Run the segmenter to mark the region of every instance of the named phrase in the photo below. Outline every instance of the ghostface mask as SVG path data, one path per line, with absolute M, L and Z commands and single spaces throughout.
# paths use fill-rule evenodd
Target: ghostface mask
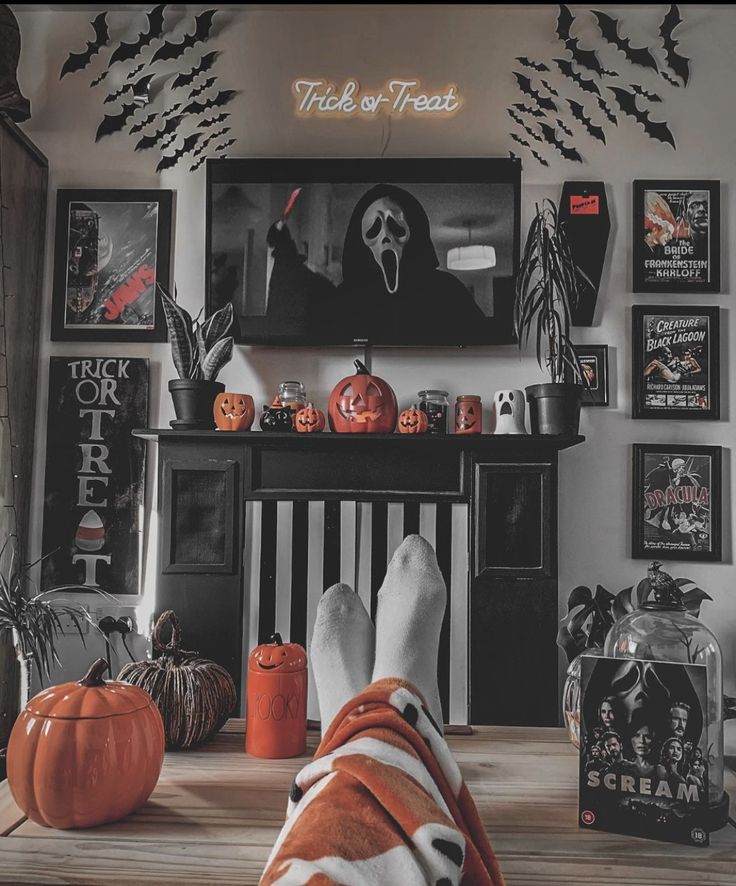
M 397 202 L 389 197 L 382 197 L 369 205 L 362 218 L 361 227 L 362 238 L 382 272 L 387 291 L 392 294 L 397 292 L 399 285 L 399 268 L 404 249 L 410 237 L 410 230 L 403 211 Z

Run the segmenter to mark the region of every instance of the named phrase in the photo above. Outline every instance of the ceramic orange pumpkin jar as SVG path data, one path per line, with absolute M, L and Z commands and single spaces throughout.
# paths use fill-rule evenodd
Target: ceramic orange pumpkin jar
M 298 433 L 317 433 L 323 431 L 325 427 L 325 415 L 321 410 L 315 407 L 313 403 L 308 403 L 305 407 L 297 412 L 295 418 L 295 428 Z
M 164 757 L 164 728 L 158 709 L 146 692 L 127 683 L 103 680 L 102 675 L 108 666 L 104 659 L 97 659 L 82 680 L 50 687 L 32 698 L 14 724 L 8 746 L 7 757 L 9 786 L 16 803 L 33 822 L 43 826 L 63 829 L 91 827 L 123 818 L 144 804 L 156 785 Z
M 372 375 L 362 362 L 355 359 L 356 374 L 344 378 L 336 385 L 331 394 L 328 406 L 328 417 L 331 430 L 340 433 L 393 433 L 396 425 L 398 410 L 396 397 L 390 385 L 382 378 Z
M 409 408 L 402 411 L 399 417 L 398 424 L 399 433 L 404 434 L 423 434 L 427 432 L 428 428 L 428 418 L 426 413 L 420 410 L 415 403 Z
M 219 430 L 232 431 L 249 431 L 254 421 L 255 411 L 255 404 L 251 395 L 233 392 L 222 392 L 216 396 L 213 407 L 215 424 Z

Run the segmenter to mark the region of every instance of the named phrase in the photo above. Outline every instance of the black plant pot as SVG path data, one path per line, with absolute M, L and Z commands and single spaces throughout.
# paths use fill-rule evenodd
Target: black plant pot
M 171 394 L 177 419 L 169 422 L 172 428 L 185 430 L 190 429 L 203 430 L 215 428 L 213 413 L 213 404 L 217 394 L 225 391 L 225 384 L 216 381 L 184 379 L 173 379 L 168 382 L 168 387 Z
M 583 385 L 568 383 L 546 383 L 526 387 L 526 397 L 529 405 L 531 434 L 575 436 L 579 433 L 579 422 Z

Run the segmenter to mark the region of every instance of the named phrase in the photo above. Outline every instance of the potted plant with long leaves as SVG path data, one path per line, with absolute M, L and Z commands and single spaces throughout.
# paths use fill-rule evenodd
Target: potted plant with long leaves
M 571 318 L 585 287 L 593 285 L 585 274 L 574 262 L 569 242 L 556 205 L 552 200 L 546 199 L 537 208 L 529 230 L 517 277 L 514 308 L 514 322 L 519 348 L 526 347 L 530 338 L 534 339 L 538 364 L 549 373 L 550 382 L 528 386 L 526 390 L 532 433 L 575 436 L 578 432 L 584 377 L 570 337 Z
M 233 305 L 228 303 L 204 320 L 194 319 L 163 286 L 157 283 L 165 314 L 173 360 L 179 378 L 170 380 L 168 384 L 177 418 L 170 422 L 172 427 L 182 429 L 205 429 L 214 428 L 213 405 L 216 395 L 225 390 L 224 384 L 216 381 L 219 372 L 232 357 L 234 342 L 231 332 L 234 322 Z

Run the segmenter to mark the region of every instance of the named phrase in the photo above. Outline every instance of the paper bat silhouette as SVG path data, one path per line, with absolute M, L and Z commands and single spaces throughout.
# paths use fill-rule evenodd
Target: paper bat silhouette
M 227 119 L 230 115 L 229 113 L 221 113 L 210 119 L 205 119 L 199 122 L 201 127 L 208 127 L 214 125 L 223 121 Z
M 679 87 L 682 85 L 679 81 L 675 79 L 669 74 L 663 70 L 659 72 L 663 78 L 669 83 L 674 86 Z
M 195 26 L 193 34 L 186 34 L 180 42 L 166 40 L 151 59 L 152 63 L 161 60 L 170 60 L 180 57 L 188 49 L 209 38 L 213 18 L 217 10 L 211 9 L 203 12 L 195 17 Z
M 172 88 L 180 88 L 186 86 L 191 85 L 199 74 L 209 71 L 219 53 L 218 51 L 212 51 L 203 55 L 199 61 L 189 72 L 178 74 L 172 84 Z
M 527 147 L 532 148 L 529 142 L 521 137 L 515 133 L 509 133 L 510 137 L 518 143 Z
M 567 100 L 574 118 L 580 122 L 592 137 L 593 136 L 604 144 L 606 143 L 605 135 L 602 128 L 593 124 L 591 119 L 585 116 L 585 110 L 583 105 L 570 99 Z
M 230 139 L 222 144 L 215 147 L 216 153 L 222 153 L 229 147 L 236 143 L 237 139 L 232 138 L 234 139 Z
M 683 81 L 683 85 L 687 86 L 690 74 L 690 60 L 677 52 L 679 43 L 672 35 L 674 30 L 682 21 L 678 7 L 672 3 L 659 28 L 659 33 L 663 41 L 667 65 Z
M 192 153 L 192 157 L 198 157 L 206 148 L 210 143 L 221 137 L 231 131 L 231 127 L 225 127 L 217 131 L 212 133 L 205 138 Z
M 135 146 L 135 151 L 143 150 L 152 148 L 170 134 L 175 132 L 178 127 L 184 119 L 184 115 L 179 115 L 170 118 L 166 121 L 162 129 L 158 130 L 151 135 L 142 137 Z
M 549 84 L 547 80 L 542 79 L 541 82 L 544 87 L 548 92 L 556 97 L 559 97 L 559 93 Z
M 582 49 L 579 44 L 579 39 L 571 37 L 570 30 L 575 18 L 567 6 L 560 3 L 556 29 L 557 36 L 564 42 L 566 48 L 571 54 L 574 61 L 579 65 L 593 71 L 600 77 L 603 73 L 603 69 L 597 57 L 597 53 L 593 50 Z
M 593 10 L 593 14 L 597 20 L 602 37 L 608 42 L 624 53 L 626 59 L 635 64 L 658 71 L 657 62 L 648 48 L 631 48 L 630 38 L 621 38 L 618 32 L 619 21 L 604 12 Z
M 104 103 L 109 103 L 115 101 L 127 93 L 132 93 L 133 100 L 140 104 L 147 104 L 149 100 L 148 89 L 151 81 L 155 75 L 150 74 L 142 77 L 134 83 L 124 83 L 119 89 L 105 97 Z
M 141 121 L 133 125 L 128 131 L 131 135 L 143 130 L 147 126 L 158 116 L 158 112 L 153 112 L 146 117 Z
M 603 98 L 600 94 L 597 98 L 596 96 L 599 107 L 609 121 L 615 125 L 617 125 L 617 118 L 612 112 L 610 108 Z
M 524 56 L 525 57 L 516 57 L 516 60 L 526 67 L 533 70 L 540 72 L 547 72 L 550 70 L 544 63 L 540 63 L 532 60 Z
M 557 107 L 551 98 L 542 95 L 536 90 L 532 86 L 529 78 L 518 72 L 513 73 L 522 92 L 534 99 L 539 107 L 543 109 L 555 112 L 558 110 Z
M 60 75 L 60 80 L 67 74 L 86 68 L 90 63 L 92 58 L 99 53 L 100 49 L 108 44 L 109 38 L 109 31 L 106 19 L 107 12 L 101 12 L 91 23 L 96 39 L 87 42 L 85 50 L 81 53 L 70 53 L 62 67 Z
M 143 48 L 147 46 L 155 39 L 160 38 L 163 34 L 163 25 L 165 4 L 159 4 L 146 14 L 148 21 L 148 29 L 144 32 L 139 33 L 135 41 L 131 43 L 121 42 L 112 54 L 108 64 L 108 68 L 119 62 L 130 60 L 138 56 Z
M 675 140 L 672 133 L 665 122 L 652 121 L 647 111 L 638 109 L 636 102 L 636 96 L 624 89 L 617 87 L 607 87 L 613 93 L 620 108 L 625 114 L 632 117 L 641 124 L 649 137 L 669 144 L 676 150 Z
M 215 83 L 217 78 L 214 76 L 206 79 L 200 86 L 196 87 L 189 93 L 188 98 L 190 100 L 201 94 L 211 87 Z
M 109 71 L 105 70 L 96 78 L 90 83 L 90 88 L 94 87 L 98 85 L 107 77 L 108 72 Z
M 189 103 L 184 109 L 183 113 L 197 114 L 202 113 L 210 108 L 216 107 L 220 107 L 228 103 L 237 94 L 237 90 L 221 90 L 214 97 L 208 98 L 203 102 L 195 100 Z
M 549 168 L 549 163 L 535 150 L 531 147 L 530 150 L 535 159 L 543 165 Z
M 162 113 L 162 119 L 166 119 L 170 117 L 178 111 L 181 107 L 181 103 L 176 103 L 166 111 Z
M 558 119 L 557 118 L 556 122 L 559 128 L 566 134 L 571 137 L 573 137 L 573 131 L 566 126 L 562 120 Z
M 201 137 L 202 133 L 196 132 L 185 138 L 181 148 L 175 150 L 173 154 L 169 155 L 163 154 L 156 168 L 157 172 L 173 167 L 187 154 L 191 152 Z
M 134 103 L 124 103 L 120 114 L 110 115 L 105 115 L 96 132 L 95 142 L 97 142 L 103 137 L 122 130 L 130 118 L 136 111 L 138 106 Z
M 641 86 L 636 84 L 629 84 L 629 88 L 636 94 L 652 102 L 662 102 L 661 98 L 658 94 L 648 91 Z
M 522 103 L 514 103 L 513 106 L 515 108 L 520 112 L 529 114 L 535 117 L 545 117 L 544 111 Z
M 575 148 L 566 146 L 561 140 L 557 138 L 556 132 L 554 128 L 540 121 L 539 126 L 544 136 L 545 140 L 557 150 L 565 159 L 577 162 L 582 163 L 582 158 Z
M 507 111 L 513 120 L 531 137 L 542 144 L 543 140 L 535 131 L 531 129 L 517 112 L 510 108 Z
M 126 77 L 126 81 L 132 80 L 136 75 L 138 73 L 145 67 L 145 63 L 140 63 L 128 73 Z
M 554 59 L 555 63 L 562 74 L 575 82 L 583 90 L 591 93 L 600 94 L 597 84 L 591 79 L 584 78 L 574 70 L 571 62 L 565 59 Z
M 194 172 L 205 162 L 206 158 L 207 157 L 201 156 L 194 165 L 190 167 L 190 172 Z

